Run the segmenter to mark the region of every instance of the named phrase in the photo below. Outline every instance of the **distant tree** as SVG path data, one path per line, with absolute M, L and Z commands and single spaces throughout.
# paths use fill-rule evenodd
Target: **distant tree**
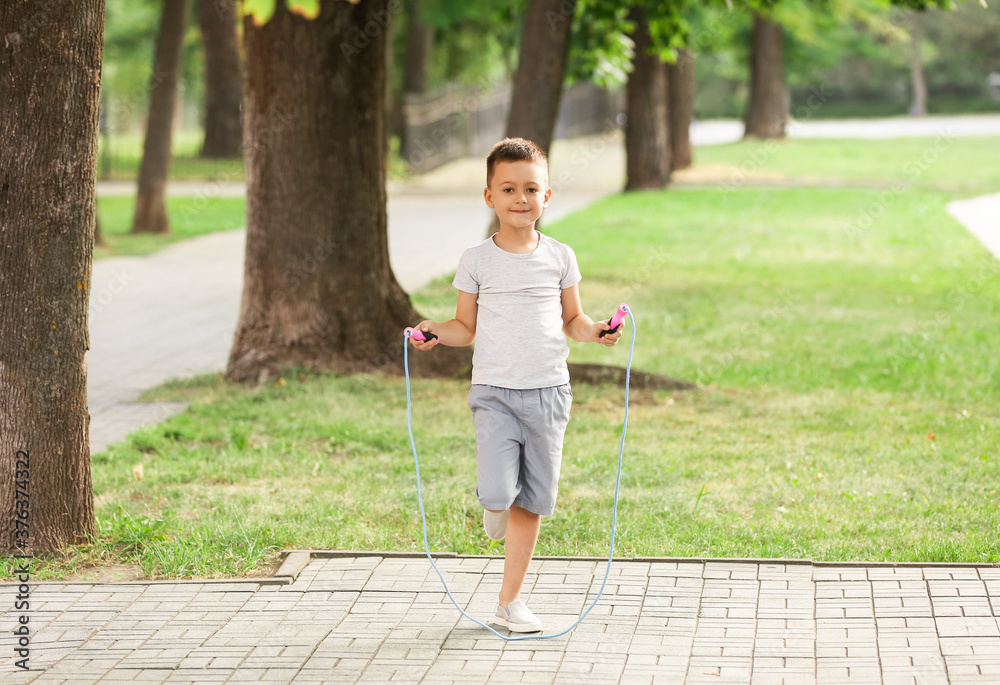
M 410 0 L 407 4 L 405 62 L 403 72 L 402 105 L 405 101 L 406 96 L 422 94 L 428 91 L 430 80 L 430 69 L 433 52 L 434 38 L 434 29 L 423 16 L 426 0 Z M 411 153 L 408 139 L 405 134 L 406 130 L 405 121 L 400 128 L 400 148 L 402 158 L 409 160 Z M 400 107 L 400 113 L 405 112 L 404 108 Z
M 789 115 L 790 100 L 785 79 L 783 46 L 785 34 L 782 18 L 791 16 L 796 13 L 845 20 L 854 20 L 863 15 L 876 11 L 875 7 L 857 7 L 852 3 L 840 5 L 832 3 L 807 3 L 802 0 L 744 0 L 754 15 L 749 48 L 749 98 L 744 116 L 745 137 L 770 138 L 783 138 Z M 948 7 L 951 0 L 877 0 L 883 11 L 889 6 L 923 11 L 931 7 Z M 825 57 L 829 57 L 833 51 L 821 50 Z M 801 25 L 809 26 L 810 22 L 806 21 Z
M 685 166 L 690 165 L 689 129 L 693 97 L 693 73 L 688 73 L 690 51 L 682 52 L 689 38 L 690 28 L 685 16 L 690 6 L 688 0 L 629 0 L 625 3 L 607 0 L 582 0 L 574 32 L 571 59 L 572 78 L 593 80 L 605 86 L 624 82 L 626 94 L 626 190 L 663 188 L 670 177 L 673 142 L 672 128 L 676 128 L 680 159 L 688 158 Z M 678 88 L 671 90 L 671 68 L 683 55 L 687 62 L 677 68 Z M 678 115 L 675 120 L 670 113 L 671 101 L 678 100 Z
M 670 158 L 667 107 L 668 102 L 667 83 L 667 66 L 660 58 L 658 52 L 654 52 L 646 10 L 641 6 L 633 6 L 628 14 L 633 26 L 631 36 L 634 43 L 634 53 L 631 71 L 626 88 L 627 120 L 625 131 L 626 157 L 626 190 L 658 189 L 665 186 L 670 174 Z
M 758 10 L 754 12 L 749 55 L 749 69 L 750 73 L 749 98 L 744 120 L 745 128 L 744 136 L 758 138 L 783 138 L 789 115 L 789 98 L 785 81 L 782 52 L 783 29 L 780 23 Z
M 188 0 L 163 0 L 163 10 L 160 24 L 153 69 L 150 80 L 150 98 L 143 152 L 138 181 L 138 193 L 132 229 L 132 233 L 169 233 L 169 224 L 165 204 L 166 188 L 171 160 L 172 132 L 178 77 L 181 65 L 181 50 L 188 9 Z
M 201 33 L 205 62 L 205 96 L 204 141 L 200 154 L 204 158 L 240 158 L 242 138 L 242 117 L 241 113 L 242 77 L 239 50 L 237 42 L 235 5 L 233 0 L 197 0 L 196 10 Z
M 672 172 L 690 167 L 693 162 L 693 152 L 690 135 L 690 129 L 692 124 L 695 86 L 694 73 L 694 56 L 691 49 L 686 47 L 677 51 L 676 61 L 667 65 L 667 91 L 668 138 L 670 153 L 669 165 Z
M 48 0 L 21 0 L 0 3 L 3 48 L 0 52 L 0 82 L 4 87 L 0 106 L 0 231 L 3 237 L 0 259 L 0 460 L 0 552 L 45 552 L 85 540 L 96 533 L 90 462 L 87 388 L 88 310 L 95 225 L 95 192 L 104 8 L 103 0 L 55 3 Z
M 521 137 L 531 140 L 548 154 L 553 138 L 566 71 L 571 27 L 577 0 L 529 0 L 524 16 L 517 67 L 513 82 L 510 110 L 505 134 L 510 137 Z
M 423 93 L 428 90 L 430 79 L 430 69 L 434 40 L 434 31 L 433 26 L 427 23 L 423 15 L 426 0 L 409 0 L 408 7 L 406 39 L 406 55 L 404 77 L 404 93 Z
M 566 72 L 573 16 L 577 0 L 529 0 L 523 19 L 516 72 L 513 79 L 510 106 L 505 133 L 506 137 L 521 137 L 532 141 L 548 155 L 553 139 Z M 487 237 L 499 230 L 499 219 L 494 215 L 487 229 Z
M 923 39 L 922 20 L 916 13 L 910 12 L 908 18 L 907 25 L 910 47 L 911 97 L 911 104 L 908 112 L 914 116 L 924 116 L 927 112 L 927 88 L 925 83 L 923 63 L 921 52 L 921 43 Z

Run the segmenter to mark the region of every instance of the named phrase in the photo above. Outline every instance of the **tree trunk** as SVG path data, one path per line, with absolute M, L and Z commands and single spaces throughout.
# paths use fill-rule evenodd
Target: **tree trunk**
M 172 123 L 174 114 L 176 89 L 181 63 L 181 49 L 187 14 L 187 0 L 164 0 L 153 71 L 150 82 L 150 99 L 146 133 L 138 183 L 138 193 L 132 233 L 168 233 L 169 227 L 165 205 L 165 193 L 171 158 Z
M 421 15 L 423 0 L 410 0 L 408 7 L 405 62 L 403 81 L 402 97 L 394 110 L 405 116 L 403 105 L 407 94 L 421 94 L 427 91 L 429 83 L 429 76 L 434 37 L 433 28 L 424 22 Z M 405 121 L 399 128 L 401 157 L 409 161 L 411 153 L 410 143 L 407 139 Z
M 912 101 L 909 113 L 914 116 L 926 116 L 927 91 L 925 83 L 921 52 L 922 30 L 919 13 L 915 12 L 910 12 L 908 27 L 910 42 L 910 59 L 912 90 Z
M 86 364 L 88 309 L 94 232 L 96 171 L 104 14 L 103 0 L 55 3 L 47 0 L 0 2 L 0 81 L 4 90 L 0 106 L 0 137 L 4 149 L 0 162 L 0 350 L 0 552 L 48 551 L 85 540 L 96 533 L 90 464 Z
M 386 227 L 385 66 L 385 30 L 365 31 L 364 27 L 388 24 L 387 0 L 363 0 L 357 4 L 334 0 L 323 0 L 318 18 L 308 20 L 292 14 L 280 4 L 271 21 L 256 27 L 248 17 L 244 22 L 246 59 L 245 146 L 247 177 L 247 225 L 244 281 L 240 317 L 228 364 L 227 381 L 254 384 L 276 377 L 283 370 L 298 366 L 347 372 L 375 369 L 401 371 L 404 327 L 421 321 L 390 269 Z M 415 373 L 452 372 L 469 365 L 469 348 L 441 348 L 426 354 L 411 354 Z
M 385 43 L 386 77 L 386 98 L 385 103 L 387 138 L 395 136 L 399 138 L 398 154 L 404 159 L 405 138 L 403 105 L 404 101 L 402 80 L 397 77 L 397 68 L 394 49 L 399 21 L 393 21 L 388 25 Z
M 506 131 L 507 137 L 522 137 L 532 141 L 548 155 L 555 130 L 568 56 L 570 31 L 576 0 L 529 0 L 523 23 L 519 52 L 518 64 L 513 83 L 510 109 Z
M 204 141 L 200 156 L 204 158 L 239 158 L 241 154 L 240 146 L 242 141 L 241 88 L 242 75 L 237 41 L 235 8 L 233 0 L 197 0 L 197 13 L 205 55 L 205 100 Z
M 754 16 L 750 50 L 750 93 L 745 119 L 745 137 L 770 138 L 784 138 L 789 112 L 789 100 L 783 72 L 782 47 L 783 30 L 781 25 L 755 12 Z
M 521 137 L 532 141 L 548 155 L 554 135 L 568 58 L 571 26 L 577 0 L 529 0 L 522 25 L 518 62 L 512 86 L 511 101 L 506 130 L 506 137 Z M 499 230 L 499 220 L 494 214 L 487 231 L 487 237 Z
M 406 55 L 404 77 L 404 92 L 409 93 L 424 93 L 428 90 L 430 68 L 434 37 L 433 27 L 425 23 L 422 16 L 423 0 L 410 0 L 409 14 L 407 26 Z
M 694 85 L 694 56 L 689 48 L 678 49 L 677 62 L 668 65 L 667 72 L 668 103 L 667 107 L 668 119 L 668 136 L 670 151 L 670 159 L 669 168 L 673 171 L 689 168 L 692 164 L 693 158 L 690 131 L 693 115 Z
M 641 10 L 633 9 L 630 14 L 630 19 L 636 25 L 632 36 L 635 46 L 631 72 L 626 86 L 627 120 L 625 132 L 626 152 L 626 191 L 664 188 L 669 178 L 669 156 L 667 97 L 667 68 L 658 55 L 650 54 L 651 39 L 645 15 Z

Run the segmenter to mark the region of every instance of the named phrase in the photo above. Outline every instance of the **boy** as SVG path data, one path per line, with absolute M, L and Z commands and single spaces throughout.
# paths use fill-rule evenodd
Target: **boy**
M 545 155 L 534 143 L 520 138 L 507 138 L 495 145 L 487 159 L 486 204 L 497 212 L 500 230 L 462 255 L 453 284 L 459 291 L 456 317 L 444 322 L 424 320 L 416 328 L 438 336 L 422 343 L 410 338 L 416 349 L 431 350 L 435 345 L 464 346 L 476 341 L 469 405 L 473 413 L 477 444 L 477 497 L 484 508 L 484 527 L 489 538 L 496 540 L 506 537 L 504 575 L 494 622 L 514 632 L 539 632 L 543 625 L 519 597 L 538 536 L 541 516 L 552 514 L 555 505 L 565 429 L 568 422 L 572 398 L 566 361 L 569 351 L 565 335 L 578 341 L 616 345 L 622 330 L 600 337 L 610 327 L 604 322 L 595 322 L 583 313 L 577 283 L 582 279 L 573 249 L 535 230 L 535 224 L 551 196 Z

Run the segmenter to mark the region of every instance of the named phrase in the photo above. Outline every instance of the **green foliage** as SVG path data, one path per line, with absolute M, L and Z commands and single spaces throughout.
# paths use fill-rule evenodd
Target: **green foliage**
M 628 35 L 633 27 L 626 17 L 628 9 L 626 4 L 609 2 L 605 0 L 577 0 L 577 10 L 574 15 L 567 71 L 567 82 L 592 81 L 608 88 L 626 83 L 631 65 L 633 44 Z
M 153 73 L 155 46 L 163 3 L 152 0 L 108 0 L 106 7 L 105 35 L 102 69 L 102 131 L 120 132 L 138 129 L 146 117 Z M 189 12 L 188 23 L 184 33 L 181 79 L 179 87 L 181 99 L 201 104 L 204 98 L 204 60 L 200 33 L 195 12 Z
M 517 49 L 526 0 L 488 0 L 472 3 L 455 0 L 424 0 L 421 5 L 423 21 L 435 28 L 435 42 L 430 79 L 432 88 L 451 82 L 484 86 L 511 76 L 515 67 Z M 399 31 L 397 36 L 396 61 L 398 71 L 403 72 L 405 56 L 405 31 Z
M 687 46 L 691 30 L 684 13 L 688 0 L 635 0 L 635 4 L 645 12 L 648 20 L 650 34 L 654 49 L 664 61 L 673 62 L 676 58 L 676 49 Z
M 931 7 L 920 13 L 882 0 L 826 0 L 822 2 L 784 0 L 768 12 L 784 26 L 784 67 L 792 95 L 792 110 L 811 95 L 817 86 L 831 93 L 828 103 L 813 116 L 836 116 L 837 111 L 856 116 L 871 116 L 907 113 L 910 97 L 910 48 L 907 24 L 915 19 L 923 24 L 925 37 L 922 47 L 931 112 L 998 111 L 1000 104 L 988 106 L 987 73 L 1000 70 L 1000 44 L 994 39 L 1000 29 L 1000 5 L 993 3 L 987 9 L 974 2 L 960 2 L 955 9 L 942 10 Z M 748 75 L 747 61 L 751 16 L 742 2 L 732 9 L 709 5 L 688 10 L 692 42 L 696 49 L 696 117 L 742 116 Z
M 154 47 L 160 14 L 161 3 L 150 0 L 107 0 L 102 75 L 102 99 L 106 101 L 116 98 L 130 98 L 136 102 L 129 109 L 139 110 L 145 105 L 150 72 L 153 64 Z
M 292 13 L 298 14 L 308 19 L 314 19 L 319 15 L 320 7 L 320 0 L 243 0 L 243 11 L 245 15 L 251 16 L 255 25 L 262 25 L 271 19 L 275 12 L 276 2 L 282 1 Z M 357 0 L 344 0 L 352 1 L 356 4 Z
M 574 14 L 569 61 L 567 72 L 570 81 L 589 80 L 607 87 L 625 84 L 633 55 L 633 43 L 630 36 L 635 29 L 635 13 L 643 14 L 647 22 L 653 49 L 664 61 L 673 62 L 676 58 L 676 50 L 687 45 L 690 29 L 685 13 L 690 3 L 686 0 L 632 0 L 628 2 L 612 2 L 608 0 L 579 0 Z
M 252 17 L 255 25 L 262 25 L 269 21 L 275 11 L 275 6 L 276 0 L 243 0 L 243 10 L 244 14 Z

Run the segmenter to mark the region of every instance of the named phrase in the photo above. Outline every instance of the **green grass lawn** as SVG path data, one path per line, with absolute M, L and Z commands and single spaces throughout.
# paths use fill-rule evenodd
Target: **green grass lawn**
M 168 196 L 167 209 L 171 231 L 168 235 L 130 234 L 134 217 L 135 196 L 109 196 L 97 198 L 97 211 L 100 218 L 102 234 L 106 244 L 94 247 L 94 259 L 123 255 L 147 255 L 175 242 L 214 232 L 235 229 L 245 226 L 245 198 Z
M 222 181 L 229 182 L 244 181 L 246 177 L 244 159 L 203 159 L 198 156 L 203 145 L 203 132 L 199 130 L 174 131 L 172 138 L 172 158 L 169 173 L 170 179 L 192 181 Z M 98 180 L 135 180 L 138 176 L 142 158 L 144 132 L 117 133 L 113 136 L 101 135 L 98 142 Z M 397 136 L 390 139 L 387 166 L 387 172 L 390 179 L 403 179 L 409 176 L 408 166 L 399 156 L 399 140 Z
M 781 141 L 749 141 L 721 145 L 698 147 L 695 156 L 698 167 L 714 170 L 713 178 L 724 188 L 740 188 L 756 180 L 814 182 L 880 182 L 887 185 L 897 180 L 907 189 L 929 189 L 973 193 L 996 192 L 1000 187 L 1000 165 L 994 161 L 1000 157 L 1000 137 L 970 138 L 955 137 L 943 130 L 940 136 L 929 138 L 907 138 L 876 140 L 792 139 Z
M 711 187 L 613 196 L 545 229 L 575 248 L 584 274 L 581 291 L 588 313 L 608 316 L 619 301 L 630 302 L 639 324 L 635 367 L 701 383 L 701 392 L 633 392 L 616 553 L 623 555 L 792 557 L 831 560 L 1000 562 L 1000 413 L 995 400 L 1000 380 L 995 340 L 1000 323 L 1000 265 L 944 209 L 945 202 L 963 195 L 913 185 L 887 197 L 882 190 L 822 188 L 734 189 Z M 283 547 L 420 551 L 422 540 L 406 426 L 404 385 L 401 377 L 312 375 L 292 370 L 277 383 L 254 389 L 227 386 L 215 375 L 173 382 L 147 394 L 148 399 L 191 401 L 187 411 L 92 456 L 100 539 L 35 567 L 33 578 L 85 577 L 95 565 L 136 565 L 149 577 L 218 576 L 264 573 Z M 618 386 L 578 386 L 565 446 L 559 505 L 543 525 L 537 554 L 606 554 L 624 391 Z M 463 380 L 415 381 L 415 427 L 433 550 L 466 553 L 501 553 L 481 532 L 481 509 L 474 497 L 474 437 Z M 418 309 L 434 318 L 451 317 L 456 299 L 448 279 L 441 279 L 413 296 Z M 627 349 L 572 343 L 571 361 L 625 364 Z M 994 172 L 956 142 L 976 183 L 988 184 Z M 872 173 L 891 169 L 885 148 L 871 164 Z M 862 225 L 858 218 L 881 203 L 880 218 Z M 900 141 L 894 159 L 907 159 L 914 149 Z M 983 163 L 996 147 L 993 141 L 978 145 Z M 936 166 L 926 174 L 948 181 Z M 845 162 L 844 174 L 864 171 Z

